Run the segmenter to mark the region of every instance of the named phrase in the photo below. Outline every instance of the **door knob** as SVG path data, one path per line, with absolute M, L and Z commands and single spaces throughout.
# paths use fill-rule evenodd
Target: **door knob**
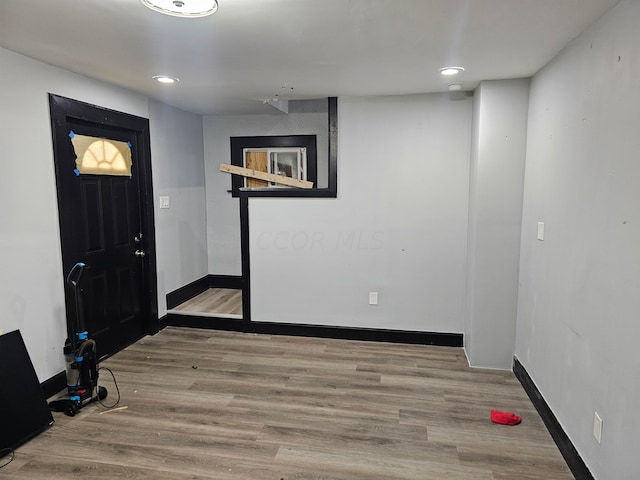
M 134 254 L 135 254 L 136 257 L 145 257 L 146 253 L 142 250 L 136 250 Z

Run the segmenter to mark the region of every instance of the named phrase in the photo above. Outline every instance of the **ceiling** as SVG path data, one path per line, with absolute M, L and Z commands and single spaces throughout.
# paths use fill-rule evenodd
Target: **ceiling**
M 210 17 L 187 19 L 166 16 L 146 8 L 137 0 L 0 0 L 0 46 L 53 65 L 142 93 L 187 111 L 203 114 L 271 113 L 274 109 L 265 101 L 275 99 L 288 100 L 353 95 L 384 95 L 444 92 L 452 81 L 463 83 L 464 90 L 473 90 L 481 80 L 530 77 L 553 58 L 563 47 L 619 0 L 219 0 L 219 11 Z M 464 66 L 465 71 L 454 80 L 439 75 L 438 68 L 448 65 Z M 163 73 L 181 79 L 175 85 L 161 85 L 150 78 Z

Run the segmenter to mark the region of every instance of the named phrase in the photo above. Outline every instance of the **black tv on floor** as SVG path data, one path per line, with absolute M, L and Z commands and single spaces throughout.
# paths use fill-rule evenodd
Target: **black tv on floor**
M 54 421 L 30 358 L 19 330 L 0 335 L 0 457 L 8 453 L 7 448 L 15 449 L 52 425 Z

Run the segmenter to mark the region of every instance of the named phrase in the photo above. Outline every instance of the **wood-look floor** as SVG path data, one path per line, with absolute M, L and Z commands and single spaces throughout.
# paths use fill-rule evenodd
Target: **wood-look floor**
M 235 289 L 209 288 L 209 289 L 193 298 L 177 306 L 169 311 L 184 314 L 192 314 L 218 316 L 231 316 L 242 317 L 242 290 Z
M 115 371 L 121 394 L 120 410 L 109 411 L 98 405 L 87 406 L 73 419 L 55 412 L 55 425 L 17 450 L 15 460 L 0 472 L 0 479 L 182 479 L 363 480 L 394 479 L 431 480 L 564 480 L 573 478 L 523 389 L 510 372 L 469 369 L 462 349 L 261 335 L 170 327 L 133 345 L 102 363 Z M 492 424 L 488 413 L 494 408 L 513 411 L 524 417 L 521 425 L 511 427 Z M 107 401 L 114 401 L 115 391 L 102 371 L 101 378 L 110 392 Z

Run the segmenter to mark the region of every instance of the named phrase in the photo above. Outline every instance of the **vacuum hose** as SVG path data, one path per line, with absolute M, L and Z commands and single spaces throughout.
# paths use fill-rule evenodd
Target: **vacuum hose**
M 85 351 L 90 347 L 93 347 L 91 348 L 96 354 L 96 342 L 92 339 L 86 339 L 82 344 L 78 352 L 77 356 L 80 357 L 84 356 Z

